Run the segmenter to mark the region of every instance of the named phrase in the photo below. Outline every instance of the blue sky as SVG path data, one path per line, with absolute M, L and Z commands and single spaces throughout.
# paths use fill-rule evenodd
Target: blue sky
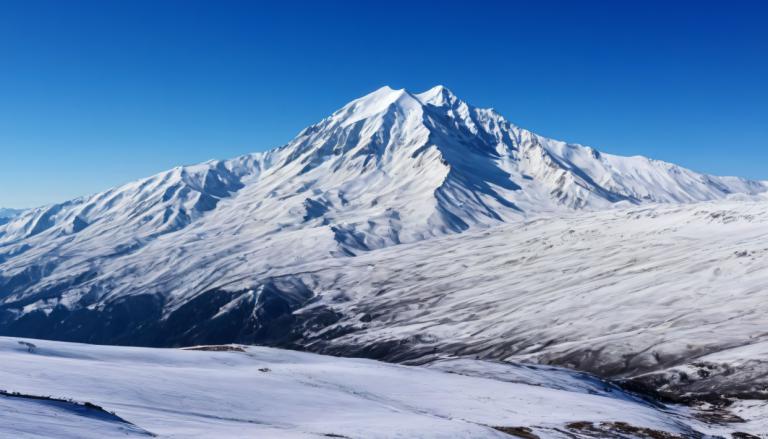
M 0 207 L 34 206 L 88 194 L 175 166 L 266 149 L 288 142 L 301 128 L 322 118 L 350 100 L 384 85 L 418 91 L 443 83 L 463 99 L 478 106 L 492 106 L 516 124 L 551 137 L 590 145 L 607 152 L 629 155 L 640 154 L 677 163 L 704 172 L 768 179 L 768 1 L 488 2 L 346 2 L 168 1 L 53 1 L 21 0 L 0 2 Z

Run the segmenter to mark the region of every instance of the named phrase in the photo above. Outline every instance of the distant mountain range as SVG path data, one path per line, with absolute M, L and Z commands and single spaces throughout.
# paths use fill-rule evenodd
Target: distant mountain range
M 0 208 L 0 225 L 7 223 L 11 219 L 20 215 L 24 211 L 20 209 Z
M 420 94 L 385 87 L 350 103 L 302 132 L 291 142 L 272 151 L 177 168 L 94 195 L 22 212 L 0 226 L 0 334 L 91 342 L 162 346 L 226 342 L 263 343 L 398 360 L 415 360 L 444 352 L 490 357 L 540 353 L 541 359 L 614 375 L 626 370 L 607 362 L 589 360 L 576 345 L 562 346 L 556 338 L 536 339 L 556 327 L 566 335 L 580 334 L 555 325 L 554 297 L 540 297 L 530 306 L 542 309 L 541 333 L 533 323 L 521 329 L 515 311 L 521 302 L 504 295 L 524 272 L 529 283 L 515 293 L 530 298 L 537 286 L 551 285 L 552 278 L 568 280 L 550 294 L 582 281 L 572 294 L 589 301 L 590 288 L 601 291 L 599 266 L 620 270 L 639 264 L 637 270 L 652 269 L 637 258 L 659 258 L 663 242 L 652 241 L 675 233 L 690 252 L 705 249 L 707 233 L 722 233 L 718 222 L 726 217 L 761 225 L 754 213 L 735 206 L 721 216 L 714 207 L 701 214 L 696 204 L 664 210 L 657 204 L 682 204 L 739 197 L 756 199 L 768 189 L 768 183 L 733 177 L 715 177 L 644 157 L 622 157 L 546 138 L 515 126 L 493 110 L 473 107 L 440 85 Z M 613 249 L 611 254 L 594 249 L 588 256 L 576 247 L 563 254 L 548 250 L 575 238 Z M 640 287 L 627 284 L 613 295 L 599 296 L 606 313 L 620 312 L 622 294 Z M 619 233 L 609 214 L 599 212 L 619 207 L 629 226 Z M 467 296 L 444 298 L 451 306 L 441 310 L 440 299 L 460 283 Z M 518 265 L 545 254 L 545 264 L 525 272 Z M 484 269 L 469 284 L 461 283 L 471 268 L 467 264 Z M 620 245 L 625 240 L 639 252 L 625 257 Z M 679 267 L 674 265 L 664 274 L 671 283 Z M 674 218 L 667 224 L 658 219 L 632 222 L 633 218 Z M 576 215 L 579 226 L 571 228 L 564 219 Z M 688 235 L 679 221 L 697 225 Z M 490 327 L 493 338 L 479 336 Z M 526 245 L 540 250 L 526 254 Z M 647 280 L 658 287 L 665 280 Z

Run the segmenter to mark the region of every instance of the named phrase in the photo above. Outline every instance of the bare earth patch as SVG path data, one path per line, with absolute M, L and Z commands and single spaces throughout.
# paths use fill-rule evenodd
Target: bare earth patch
M 626 437 L 646 439 L 687 439 L 682 436 L 658 430 L 634 426 L 624 422 L 603 422 L 599 423 L 585 422 L 573 422 L 566 425 L 566 428 L 572 431 L 592 437 Z

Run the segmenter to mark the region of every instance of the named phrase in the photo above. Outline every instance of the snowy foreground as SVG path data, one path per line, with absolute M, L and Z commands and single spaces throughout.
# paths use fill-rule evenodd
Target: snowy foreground
M 579 437 L 675 438 L 708 437 L 697 432 L 718 433 L 734 431 L 732 427 L 706 424 L 692 417 L 689 409 L 648 403 L 592 376 L 544 366 L 528 366 L 468 360 L 444 360 L 425 367 L 402 366 L 361 359 L 346 359 L 270 348 L 229 346 L 232 351 L 208 351 L 101 346 L 0 337 L 0 383 L 6 392 L 63 399 L 55 401 L 16 396 L 0 396 L 0 437 L 29 438 L 191 437 L 212 438 L 497 438 L 516 437 L 567 438 Z M 760 424 L 739 423 L 738 431 L 754 431 Z M 102 408 L 82 406 L 86 402 Z

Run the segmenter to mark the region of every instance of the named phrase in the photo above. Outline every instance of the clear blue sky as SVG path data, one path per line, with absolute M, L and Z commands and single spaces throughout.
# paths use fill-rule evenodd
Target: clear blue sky
M 474 105 L 494 107 L 514 123 L 551 137 L 594 146 L 606 152 L 630 155 L 641 154 L 681 164 L 700 171 L 768 179 L 768 1 L 484 2 L 332 2 L 196 1 L 76 1 L 0 0 L 0 207 L 34 206 L 88 194 L 175 166 L 272 148 L 288 141 L 305 126 L 324 117 L 348 101 L 384 85 L 420 91 L 440 82 Z

